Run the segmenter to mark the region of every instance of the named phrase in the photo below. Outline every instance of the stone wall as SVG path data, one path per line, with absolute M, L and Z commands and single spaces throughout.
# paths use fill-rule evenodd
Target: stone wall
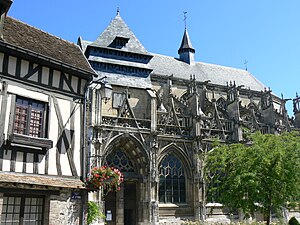
M 79 198 L 72 199 L 72 191 L 66 190 L 62 190 L 64 191 L 61 191 L 59 196 L 55 195 L 51 195 L 48 202 L 48 207 L 46 203 L 45 209 L 49 208 L 48 209 L 49 217 L 49 225 L 76 225 L 83 224 L 85 223 L 81 223 L 82 217 L 82 211 L 83 209 L 86 213 L 86 209 L 81 206 L 85 205 L 86 199 L 84 195 Z

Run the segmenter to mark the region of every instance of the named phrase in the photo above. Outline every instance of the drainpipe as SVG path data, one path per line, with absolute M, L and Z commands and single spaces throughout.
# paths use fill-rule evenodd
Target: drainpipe
M 82 181 L 85 182 L 86 178 L 86 173 L 87 163 L 86 158 L 87 160 L 86 153 L 86 145 L 88 141 L 87 138 L 87 126 L 86 128 L 87 122 L 87 117 L 86 119 L 87 111 L 86 113 L 87 107 L 87 101 L 89 94 L 89 85 L 91 81 L 89 80 L 86 85 L 84 94 L 83 105 L 83 110 L 82 117 L 83 121 L 82 124 L 83 126 L 81 130 L 81 137 L 83 137 L 82 140 L 83 138 L 81 149 L 82 150 L 81 155 L 81 173 Z M 85 207 L 87 204 L 87 195 L 84 195 L 82 200 L 81 209 L 82 213 L 81 217 L 82 225 L 85 225 Z M 85 191 L 82 192 L 85 193 Z

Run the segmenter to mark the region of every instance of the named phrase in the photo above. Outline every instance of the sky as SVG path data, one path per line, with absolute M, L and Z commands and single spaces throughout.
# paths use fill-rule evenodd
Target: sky
M 300 92 L 300 0 L 164 0 L 153 0 L 149 1 L 135 0 L 90 0 L 86 1 L 72 0 L 14 0 L 8 15 L 63 39 L 76 43 L 79 36 L 88 41 L 94 41 L 108 25 L 115 16 L 118 8 L 120 9 L 120 15 L 148 51 L 154 53 L 177 57 L 177 52 L 180 45 L 184 30 L 184 12 L 187 12 L 187 27 L 192 44 L 196 51 L 195 58 L 198 61 L 243 69 L 247 67 L 248 71 L 274 92 L 278 96 L 284 95 L 284 98 L 295 98 L 296 92 Z M 292 116 L 292 102 L 288 101 L 287 108 L 290 116 Z

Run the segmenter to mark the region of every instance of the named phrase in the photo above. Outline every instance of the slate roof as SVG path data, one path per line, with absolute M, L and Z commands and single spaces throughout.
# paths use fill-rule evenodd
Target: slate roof
M 118 85 L 131 87 L 138 88 L 151 89 L 152 87 L 150 76 L 145 78 L 136 76 L 131 76 L 113 73 L 111 73 L 100 71 L 96 71 L 96 73 L 100 76 L 98 77 L 102 77 L 106 76 L 107 77 L 106 80 L 107 82 L 113 85 Z
M 151 69 L 148 65 L 148 64 L 139 63 L 124 61 L 126 60 L 120 60 L 107 58 L 94 56 L 89 56 L 88 58 L 90 61 L 106 63 L 111 64 L 118 65 L 122 65 L 127 66 L 140 68 L 144 69 L 148 69 L 151 70 Z
M 172 75 L 176 78 L 189 80 L 191 75 L 195 75 L 196 81 L 202 82 L 210 80 L 212 84 L 221 85 L 227 85 L 227 82 L 234 81 L 238 85 L 244 85 L 244 88 L 249 88 L 258 91 L 263 91 L 266 87 L 250 73 L 244 70 L 234 68 L 211 64 L 200 62 L 196 62 L 193 64 L 189 64 L 179 60 L 179 59 L 172 57 L 145 52 L 147 51 L 137 39 L 121 17 L 117 15 L 96 41 L 92 43 L 81 40 L 82 48 L 85 49 L 89 45 L 97 47 L 98 46 L 106 48 L 111 44 L 116 37 L 120 37 L 129 38 L 129 41 L 126 46 L 128 48 L 122 48 L 121 50 L 138 53 L 144 52 L 146 54 L 154 56 L 147 65 L 151 69 L 153 70 L 150 75 L 168 76 Z M 195 51 L 192 46 L 187 30 L 185 29 L 181 45 L 178 51 L 185 49 Z M 112 76 L 112 82 L 122 84 L 122 82 L 129 83 L 128 86 L 133 85 L 134 77 L 131 82 L 126 82 L 124 76 L 116 75 L 109 73 L 106 77 Z M 122 60 L 118 60 L 120 64 L 124 63 L 124 65 L 129 63 Z M 104 58 L 96 60 L 94 57 L 93 61 L 104 61 Z M 102 72 L 98 71 L 99 75 Z M 119 76 L 121 79 L 116 79 Z
M 137 53 L 146 54 L 148 53 L 146 49 L 144 47 L 139 41 L 134 34 L 126 24 L 123 20 L 119 14 L 117 14 L 117 15 L 111 22 L 108 26 L 96 40 L 96 41 L 91 44 L 91 46 L 108 47 L 114 40 L 117 37 L 129 38 L 129 40 L 125 47 L 122 48 L 123 51 L 133 52 Z
M 94 42 L 84 40 L 80 37 L 79 36 L 77 44 L 79 45 L 82 50 L 83 53 L 86 51 L 87 47 L 93 43 Z
M 152 53 L 153 57 L 150 61 L 149 65 L 153 70 L 152 74 L 167 76 L 173 75 L 176 78 L 183 79 L 187 80 L 190 79 L 190 75 L 195 75 L 196 80 L 202 82 L 210 80 L 212 84 L 222 85 L 226 85 L 226 82 L 234 81 L 238 85 L 244 85 L 244 88 L 249 88 L 253 90 L 260 91 L 264 90 L 265 86 L 259 81 L 251 74 L 247 71 L 239 69 L 217 65 L 200 62 L 195 62 L 195 65 L 191 65 L 181 61 L 179 59 L 167 56 L 155 54 Z
M 188 33 L 187 29 L 185 29 L 183 37 L 180 48 L 179 48 L 178 52 L 180 53 L 181 50 L 186 49 L 190 49 L 194 51 L 196 50 L 192 47 L 192 46 Z
M 61 62 L 65 64 L 69 65 L 78 69 L 84 70 L 91 73 L 95 73 L 91 68 L 88 62 L 84 56 L 78 45 L 64 40 L 49 34 L 41 30 L 17 20 L 10 17 L 6 17 L 3 33 L 3 38 L 4 42 L 20 48 L 28 50 L 35 53 Z

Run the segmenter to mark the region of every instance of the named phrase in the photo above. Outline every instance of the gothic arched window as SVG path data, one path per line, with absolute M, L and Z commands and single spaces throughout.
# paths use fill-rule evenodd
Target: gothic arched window
M 159 167 L 159 202 L 166 203 L 182 203 L 186 202 L 186 198 L 185 177 L 184 170 L 181 161 L 176 157 L 172 154 L 167 154 L 169 155 L 165 156 L 161 163 Z
M 131 161 L 129 159 L 125 152 L 120 150 L 118 150 L 108 155 L 106 159 L 106 163 L 105 163 L 107 166 L 114 167 L 122 171 L 123 172 L 134 172 L 134 168 Z

